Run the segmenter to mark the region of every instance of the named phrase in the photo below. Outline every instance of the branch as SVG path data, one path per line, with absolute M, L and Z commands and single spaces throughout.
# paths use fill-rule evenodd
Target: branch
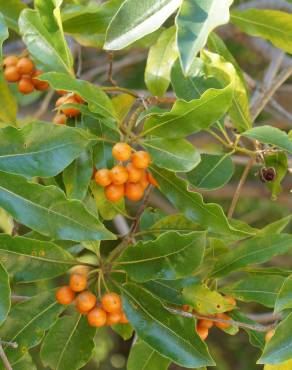
M 206 319 L 213 322 L 230 324 L 230 325 L 243 328 L 252 330 L 260 332 L 266 332 L 274 328 L 275 328 L 275 324 L 265 326 L 260 324 L 249 324 L 237 321 L 230 319 L 231 320 L 220 319 L 216 317 L 206 316 L 195 313 L 192 313 L 179 310 L 164 306 L 170 313 L 176 314 L 184 317 L 191 318 L 201 319 Z
M 5 369 L 8 370 L 13 370 L 11 365 L 10 364 L 10 363 L 4 351 L 1 342 L 0 345 L 0 357 L 3 363 Z
M 18 348 L 18 343 L 14 342 L 12 342 L 2 341 L 0 338 L 0 345 L 8 347 L 15 349 Z
M 25 301 L 31 298 L 27 296 L 13 295 L 15 294 L 11 295 L 11 302 L 13 303 L 17 303 Z

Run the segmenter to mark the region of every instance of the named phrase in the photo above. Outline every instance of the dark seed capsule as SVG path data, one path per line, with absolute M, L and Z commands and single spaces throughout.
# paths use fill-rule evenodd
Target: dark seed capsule
M 277 173 L 276 175 L 276 170 L 272 167 L 267 167 L 269 168 L 263 167 L 260 171 L 260 177 L 261 181 L 266 182 L 271 182 L 275 180 Z

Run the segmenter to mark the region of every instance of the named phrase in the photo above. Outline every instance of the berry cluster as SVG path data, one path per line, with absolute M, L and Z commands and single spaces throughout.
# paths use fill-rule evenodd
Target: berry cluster
M 43 91 L 48 89 L 49 85 L 47 82 L 39 80 L 38 78 L 42 73 L 42 71 L 36 69 L 34 63 L 30 58 L 26 57 L 20 57 L 12 55 L 6 57 L 3 61 L 4 74 L 4 78 L 9 82 L 18 83 L 18 89 L 20 93 L 25 94 L 31 94 L 34 90 Z
M 64 90 L 57 90 L 57 94 L 63 95 L 56 101 L 55 105 L 57 109 L 58 107 L 58 112 L 52 121 L 56 124 L 60 124 L 61 125 L 66 124 L 68 116 L 69 117 L 75 117 L 79 115 L 80 114 L 80 110 L 76 107 L 60 107 L 66 104 L 84 104 L 84 101 L 81 96 L 78 95 Z
M 132 201 L 138 201 L 142 198 L 147 187 L 150 184 L 157 186 L 157 182 L 147 170 L 151 162 L 151 158 L 148 152 L 142 151 L 137 151 L 132 154 L 132 148 L 126 143 L 119 143 L 115 144 L 112 150 L 112 154 L 115 159 L 120 162 L 129 162 L 125 165 L 127 166 L 119 165 L 114 166 L 111 170 L 107 169 L 98 169 L 94 175 L 96 183 L 105 188 L 105 195 L 108 200 L 112 202 L 117 202 L 125 196 Z
M 97 303 L 97 298 L 93 293 L 86 289 L 87 287 L 87 278 L 86 274 L 74 273 L 70 277 L 70 281 L 68 286 L 63 286 L 58 289 L 56 293 L 56 298 L 59 303 L 63 305 L 68 305 L 74 302 L 77 311 L 84 315 L 87 315 L 87 319 L 90 326 L 97 327 L 108 326 L 116 324 L 126 324 L 128 321 L 122 309 L 122 303 L 119 295 L 113 292 L 110 292 L 103 295 L 100 304 Z

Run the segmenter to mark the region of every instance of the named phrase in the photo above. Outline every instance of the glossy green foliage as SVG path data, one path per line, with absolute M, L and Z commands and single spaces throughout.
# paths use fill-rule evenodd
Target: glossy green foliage
M 11 294 L 8 274 L 1 262 L 0 263 L 0 325 L 4 322 L 7 316 L 10 309 L 10 296 Z M 3 262 L 3 260 L 0 256 L 0 261 L 1 261 Z
M 289 275 L 285 280 L 278 293 L 277 299 L 275 305 L 275 311 L 278 312 L 287 309 L 292 309 L 292 275 Z
M 18 32 L 18 19 L 21 12 L 23 10 L 27 7 L 26 6 L 21 0 L 12 0 L 8 2 L 4 0 L 0 0 L 0 6 L 1 12 L 3 15 L 7 26 L 16 32 Z

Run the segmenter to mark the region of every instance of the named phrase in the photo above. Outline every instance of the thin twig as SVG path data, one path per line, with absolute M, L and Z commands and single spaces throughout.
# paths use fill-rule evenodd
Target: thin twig
M 11 365 L 10 364 L 10 363 L 3 349 L 2 344 L 0 344 L 0 357 L 6 370 L 13 370 Z
M 55 92 L 54 90 L 50 90 L 45 97 L 42 102 L 39 108 L 34 115 L 33 118 L 37 120 L 38 119 L 42 117 L 47 111 L 48 109 L 48 107 Z
M 0 339 L 0 344 L 5 347 L 9 347 L 14 349 L 18 348 L 18 343 L 14 342 L 4 341 Z
M 228 213 L 228 217 L 231 218 L 232 218 L 234 212 L 238 201 L 239 199 L 241 190 L 253 165 L 255 160 L 254 158 L 251 158 L 245 168 L 242 175 L 238 185 L 235 191 L 230 207 Z
M 13 303 L 17 303 L 25 301 L 31 298 L 27 296 L 13 295 L 15 294 L 11 295 L 11 302 Z
M 148 204 L 149 199 L 152 191 L 153 190 L 153 186 L 151 185 L 150 184 L 145 193 L 145 195 L 143 201 L 137 212 L 135 221 L 133 223 L 130 230 L 129 237 L 130 237 L 134 234 L 135 234 L 139 226 L 140 220 L 143 213 Z
M 260 324 L 249 324 L 237 321 L 230 319 L 231 320 L 220 319 L 216 317 L 201 315 L 196 313 L 192 313 L 175 309 L 168 307 L 164 307 L 171 313 L 179 315 L 184 317 L 191 318 L 201 319 L 206 319 L 210 321 L 220 323 L 229 324 L 233 326 L 240 327 L 260 332 L 266 332 L 274 328 L 275 328 L 275 324 L 265 326 Z
M 111 84 L 115 86 L 117 85 L 116 81 L 113 80 L 113 66 L 114 54 L 113 52 L 109 52 L 108 55 L 109 68 L 108 69 L 108 80 Z

